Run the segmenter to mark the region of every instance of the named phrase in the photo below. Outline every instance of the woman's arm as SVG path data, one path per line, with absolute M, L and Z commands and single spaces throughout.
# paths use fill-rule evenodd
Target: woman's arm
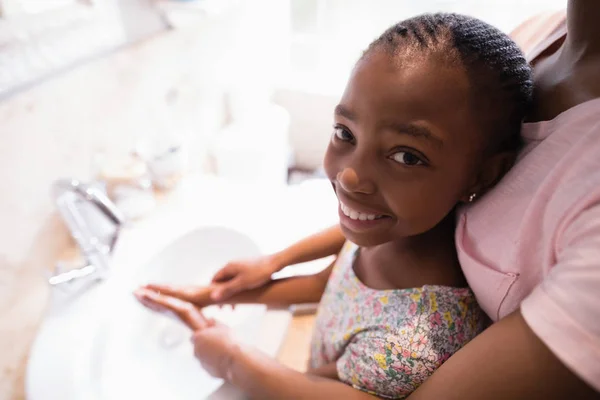
M 410 396 L 408 400 L 428 400 L 432 399 L 457 400 L 502 400 L 506 399 L 519 400 L 546 399 L 544 400 L 585 399 L 598 399 L 600 396 L 577 377 L 554 355 L 530 329 L 518 310 L 489 328 L 456 353 L 446 362 L 418 389 Z
M 315 368 L 310 368 L 306 373 L 310 375 L 336 380 L 339 380 L 339 376 L 337 368 L 337 362 L 331 362 L 331 363 Z
M 487 399 L 492 400 L 509 399 L 520 400 L 543 399 L 549 400 L 580 399 L 596 399 L 600 397 L 600 203 L 596 203 L 582 211 L 563 227 L 559 235 L 555 247 L 556 261 L 548 275 L 523 301 L 519 309 L 493 325 L 452 356 L 411 396 L 410 400 L 418 400 L 442 397 L 449 400 Z

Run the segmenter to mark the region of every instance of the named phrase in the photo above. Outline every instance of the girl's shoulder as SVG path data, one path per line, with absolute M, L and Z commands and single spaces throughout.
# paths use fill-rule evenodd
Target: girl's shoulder
M 461 346 L 489 326 L 490 320 L 480 307 L 471 289 L 467 287 L 429 286 L 423 286 L 418 302 L 420 314 L 420 328 L 427 332 L 428 336 L 435 337 L 443 341 L 452 336 L 461 339 L 456 343 L 445 343 L 457 346 Z

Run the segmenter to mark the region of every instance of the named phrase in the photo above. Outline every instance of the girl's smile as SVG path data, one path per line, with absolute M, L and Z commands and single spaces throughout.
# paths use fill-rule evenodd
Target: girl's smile
M 384 224 L 389 224 L 393 222 L 393 220 L 391 216 L 365 209 L 361 206 L 350 206 L 340 199 L 339 206 L 340 223 L 348 229 L 356 232 L 360 232 L 380 227 Z

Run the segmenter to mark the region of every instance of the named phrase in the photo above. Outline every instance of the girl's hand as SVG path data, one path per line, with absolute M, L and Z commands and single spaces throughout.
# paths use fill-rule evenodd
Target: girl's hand
M 200 362 L 202 366 L 208 373 L 214 377 L 226 380 L 231 382 L 231 369 L 235 355 L 239 350 L 239 345 L 235 340 L 229 327 L 214 320 L 209 320 L 207 327 L 195 331 L 191 339 L 194 346 L 194 352 L 195 356 Z
M 198 306 L 190 302 L 155 291 L 143 288 L 139 288 L 134 293 L 135 297 L 145 306 L 153 311 L 173 316 L 177 318 L 194 331 L 205 328 L 215 322 L 211 319 L 206 319 Z
M 273 273 L 278 271 L 282 268 L 275 256 L 265 256 L 254 259 L 240 260 L 230 262 L 217 272 L 212 279 L 212 287 L 211 300 L 217 302 L 225 300 L 243 291 L 257 288 L 269 282 Z
M 271 358 L 260 352 L 239 343 L 233 338 L 232 331 L 226 326 L 211 319 L 206 319 L 194 304 L 172 297 L 141 289 L 136 292 L 136 296 L 145 304 L 151 308 L 163 312 L 168 311 L 176 316 L 195 332 L 192 337 L 195 355 L 205 370 L 214 377 L 220 378 L 232 383 L 251 398 L 267 399 L 287 399 L 291 398 L 314 399 L 349 399 L 364 400 L 376 398 L 370 395 L 339 382 L 314 376 L 311 377 L 283 366 Z M 334 365 L 332 364 L 320 370 L 313 370 L 317 375 L 334 377 Z
M 190 328 L 194 333 L 191 339 L 194 346 L 194 354 L 208 373 L 217 378 L 228 379 L 234 355 L 239 347 L 233 338 L 230 329 L 226 326 L 212 319 L 205 318 L 199 308 L 193 304 L 182 299 L 145 289 L 137 289 L 135 295 L 139 301 L 147 307 L 155 311 L 174 315 Z
M 154 299 L 151 294 L 158 294 L 167 296 L 191 303 L 198 308 L 203 308 L 215 304 L 210 297 L 213 290 L 213 286 L 175 286 L 156 284 L 149 284 L 141 287 L 137 290 L 135 292 L 136 297 L 145 305 L 146 305 L 142 300 L 143 298 L 150 299 Z

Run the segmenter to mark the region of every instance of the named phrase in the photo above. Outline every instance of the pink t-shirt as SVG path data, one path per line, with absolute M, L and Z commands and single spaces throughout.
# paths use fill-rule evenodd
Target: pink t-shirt
M 523 124 L 523 135 L 526 145 L 515 165 L 498 185 L 477 202 L 463 210 L 459 216 L 456 238 L 459 258 L 468 282 L 485 312 L 495 321 L 520 308 L 529 326 L 560 360 L 595 389 L 600 391 L 600 97 L 578 105 L 564 112 L 551 121 Z

